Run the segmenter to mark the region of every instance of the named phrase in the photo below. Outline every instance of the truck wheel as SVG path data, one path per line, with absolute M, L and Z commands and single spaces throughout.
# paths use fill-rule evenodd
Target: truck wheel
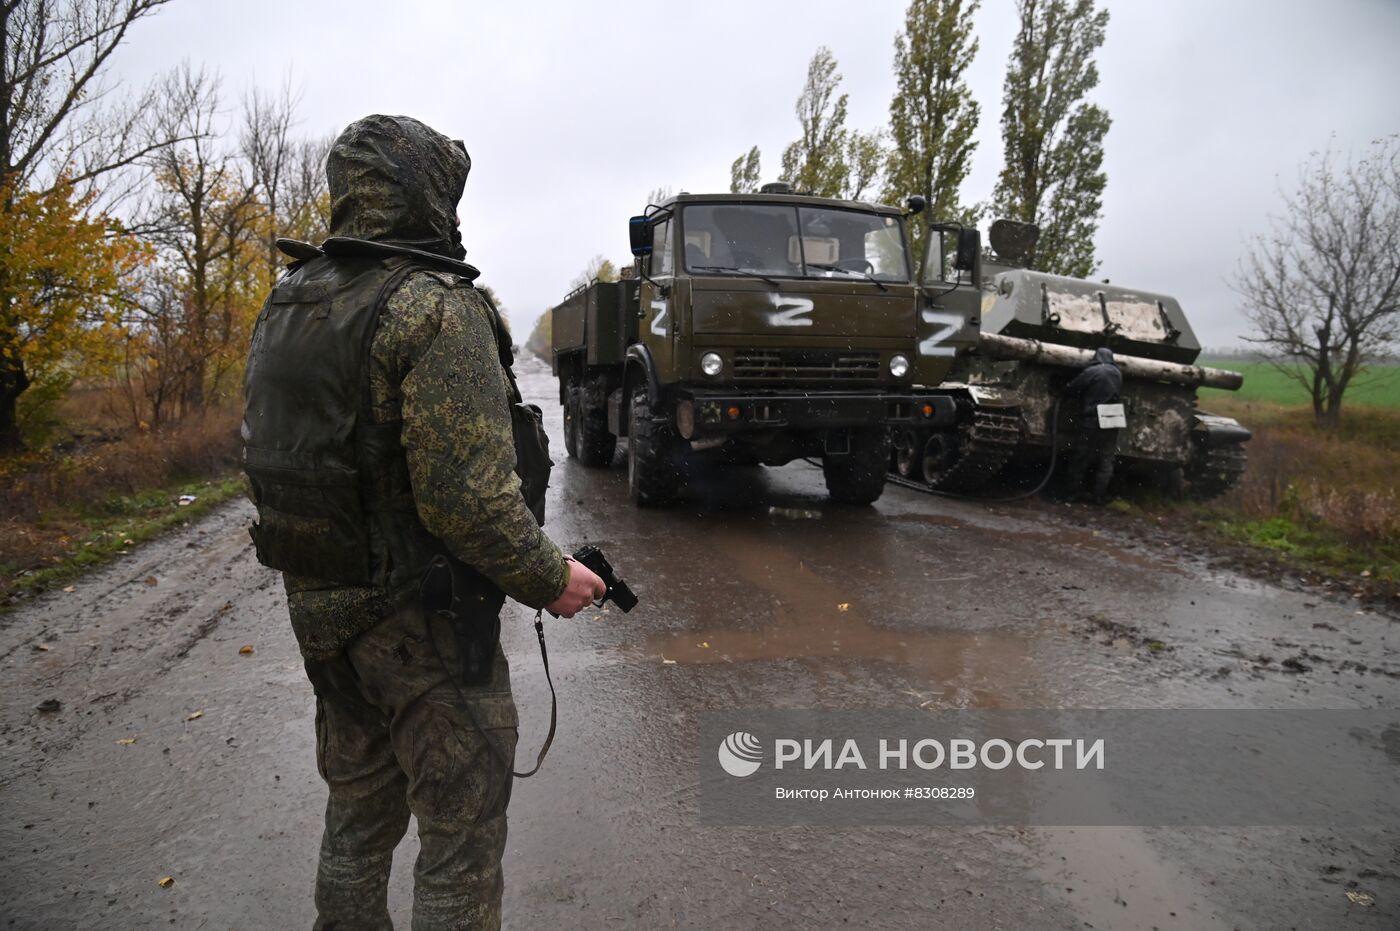
M 922 469 L 924 441 L 914 430 L 903 430 L 896 435 L 894 456 L 895 470 L 902 477 L 908 479 L 917 479 L 922 477 Z
M 602 410 L 591 411 L 583 407 L 580 393 L 580 402 L 576 409 L 574 420 L 576 435 L 575 441 L 577 458 L 585 466 L 610 466 L 615 454 L 617 438 L 607 429 L 606 412 Z
M 839 456 L 826 456 L 823 461 L 823 473 L 830 498 L 842 504 L 870 505 L 883 493 L 890 454 L 888 433 L 883 430 L 852 431 L 850 439 L 850 453 Z
M 630 430 L 628 448 L 628 481 L 629 493 L 635 503 L 641 506 L 662 506 L 673 503 L 679 495 L 680 475 L 677 461 L 680 451 L 668 427 L 655 423 L 653 409 L 644 387 L 638 387 L 632 396 Z
M 934 487 L 939 487 L 950 473 L 960 458 L 958 438 L 956 434 L 946 431 L 940 431 L 930 436 L 921 452 L 920 463 L 920 473 L 924 482 Z

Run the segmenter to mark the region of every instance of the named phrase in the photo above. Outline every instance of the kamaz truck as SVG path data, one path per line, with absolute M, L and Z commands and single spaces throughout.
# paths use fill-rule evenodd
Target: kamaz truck
M 820 461 L 829 495 L 840 503 L 867 504 L 881 496 L 891 455 L 891 437 L 953 426 L 957 410 L 948 393 L 914 386 L 940 386 L 957 356 L 976 343 L 979 294 L 972 280 L 939 290 L 932 303 L 916 282 L 906 226 L 909 217 L 923 209 L 922 198 L 909 198 L 907 209 L 794 194 L 786 185 L 768 185 L 758 194 L 680 194 L 629 220 L 633 275 L 616 282 L 590 281 L 552 309 L 552 362 L 559 384 L 568 454 L 587 466 L 611 465 L 618 438 L 626 437 L 630 496 L 641 506 L 674 502 L 691 472 L 709 463 L 781 465 L 802 457 Z M 970 276 L 980 248 L 977 232 L 949 229 L 954 238 L 950 267 Z

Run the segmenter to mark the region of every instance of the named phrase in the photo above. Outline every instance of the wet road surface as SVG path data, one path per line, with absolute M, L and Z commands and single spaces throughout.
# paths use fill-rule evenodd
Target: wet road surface
M 1400 705 L 1400 627 L 1356 606 L 1208 570 L 1204 561 L 1095 528 L 1084 509 L 979 505 L 892 488 L 873 508 L 839 508 L 826 501 L 819 471 L 804 464 L 715 474 L 683 508 L 641 512 L 626 502 L 624 470 L 589 470 L 563 459 L 552 381 L 543 366 L 525 363 L 524 390 L 546 407 L 559 462 L 551 488 L 549 533 L 564 545 L 599 544 L 643 601 L 626 617 L 611 609 L 549 624 L 550 653 L 561 702 L 559 736 L 541 775 L 515 784 L 505 868 L 508 928 L 1392 928 L 1400 924 L 1400 837 L 1379 830 L 1087 828 L 724 828 L 699 825 L 695 742 L 701 713 L 736 708 L 1394 708 Z M 0 926 L 7 928 L 308 928 L 324 791 L 314 770 L 312 700 L 286 620 L 280 582 L 255 562 L 244 529 L 251 509 L 240 501 L 0 620 Z M 547 724 L 548 697 L 526 610 L 510 606 L 502 620 L 522 717 L 520 758 L 531 758 Z M 410 835 L 396 859 L 390 902 L 406 928 L 415 842 Z M 770 515 L 772 506 L 820 512 L 817 519 Z M 56 713 L 34 709 L 50 697 L 63 703 Z

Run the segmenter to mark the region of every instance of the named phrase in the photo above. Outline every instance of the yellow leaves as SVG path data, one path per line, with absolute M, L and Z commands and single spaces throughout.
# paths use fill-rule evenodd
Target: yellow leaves
M 188 721 L 192 721 L 197 720 L 203 716 L 204 712 L 200 709 L 189 714 L 186 719 Z
M 44 379 L 61 366 L 67 374 L 86 374 L 115 361 L 114 332 L 120 320 L 119 298 L 133 271 L 151 260 L 148 247 L 126 237 L 111 235 L 106 217 L 92 213 L 92 196 L 79 197 L 70 185 L 60 181 L 47 191 L 16 190 L 8 183 L 0 184 L 0 204 L 7 203 L 0 218 L 0 263 L 17 326 L 2 336 L 20 355 L 32 380 Z
M 129 737 L 127 738 L 121 738 L 114 741 L 116 745 L 128 746 L 136 744 L 136 737 Z
M 158 880 L 158 885 L 162 888 L 169 888 L 174 884 L 175 880 L 173 876 L 164 876 Z
M 254 646 L 250 644 L 240 647 L 239 652 L 240 655 L 252 655 L 255 651 Z

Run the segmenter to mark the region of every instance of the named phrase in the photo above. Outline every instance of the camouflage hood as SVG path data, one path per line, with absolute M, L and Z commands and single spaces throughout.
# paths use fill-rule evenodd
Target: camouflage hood
M 471 164 L 463 143 L 450 139 L 410 117 L 375 114 L 352 123 L 334 142 L 327 160 L 328 185 L 331 198 L 331 235 L 409 246 L 460 260 L 464 255 L 457 223 L 457 208 Z
M 1093 364 L 1099 364 L 1116 365 L 1113 352 L 1108 347 L 1101 347 L 1096 350 Z

